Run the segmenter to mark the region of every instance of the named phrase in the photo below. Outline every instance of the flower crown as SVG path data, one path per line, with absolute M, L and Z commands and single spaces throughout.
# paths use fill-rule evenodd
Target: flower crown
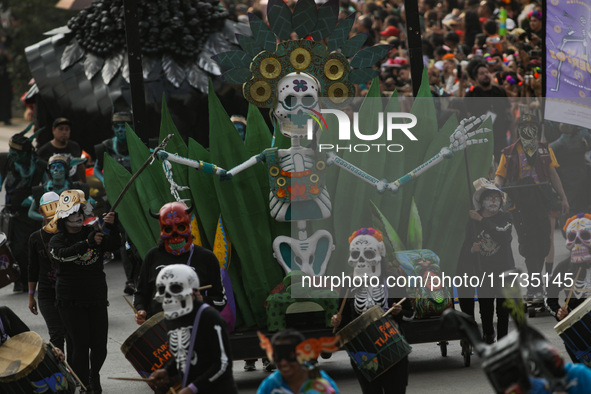
M 374 64 L 385 56 L 392 47 L 388 45 L 379 45 L 360 50 L 367 39 L 367 35 L 361 34 L 348 38 L 355 19 L 355 13 L 337 23 L 339 12 L 339 0 L 329 0 L 317 9 L 314 0 L 297 0 L 293 13 L 283 0 L 270 0 L 267 9 L 269 26 L 253 14 L 249 14 L 249 21 L 253 36 L 237 36 L 241 49 L 218 54 L 213 58 L 221 65 L 224 80 L 231 84 L 243 84 L 243 96 L 251 103 L 261 108 L 271 108 L 275 106 L 277 94 L 277 84 L 286 75 L 295 72 L 307 73 L 317 79 L 321 87 L 319 94 L 328 98 L 335 104 L 341 103 L 354 95 L 355 90 L 353 84 L 363 83 L 377 76 L 377 71 L 371 68 Z M 289 40 L 293 31 L 302 39 Z M 352 57 L 351 62 L 346 59 Z
M 381 232 L 380 231 L 373 228 L 362 228 L 358 230 L 353 232 L 351 236 L 349 237 L 348 242 L 351 243 L 357 236 L 364 235 L 369 235 L 374 237 L 378 242 L 382 242 L 383 241 L 383 237 Z
M 585 218 L 591 220 L 591 214 L 580 213 L 574 216 L 573 216 L 567 220 L 563 228 L 564 231 L 566 231 L 570 223 L 577 219 L 580 219 Z
M 537 19 L 541 21 L 542 19 L 542 12 L 538 10 L 531 10 L 527 15 L 528 20 L 531 20 L 531 17 L 535 17 Z

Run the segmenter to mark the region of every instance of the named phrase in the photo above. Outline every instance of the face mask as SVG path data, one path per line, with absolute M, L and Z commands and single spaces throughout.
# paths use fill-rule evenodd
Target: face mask
M 522 146 L 527 155 L 531 157 L 536 153 L 538 147 L 537 140 L 537 126 L 525 125 L 519 129 L 519 135 L 521 139 Z
M 80 228 L 83 226 L 84 218 L 83 214 L 79 212 L 78 212 L 71 214 L 66 220 L 66 226 L 75 229 Z

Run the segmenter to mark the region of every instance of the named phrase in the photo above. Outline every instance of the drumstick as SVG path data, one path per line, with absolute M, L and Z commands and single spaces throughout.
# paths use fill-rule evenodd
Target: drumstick
M 87 389 L 82 382 L 75 372 L 69 365 L 65 359 L 62 361 L 67 368 L 72 374 L 73 376 L 80 385 L 84 390 L 85 391 L 87 391 Z M 57 350 L 56 349 L 56 347 L 50 342 L 49 341 L 50 346 L 51 346 L 53 351 Z
M 208 289 L 214 287 L 211 285 L 207 285 L 199 287 L 198 291 L 199 290 L 200 291 Z
M 128 381 L 145 382 L 149 382 L 151 381 L 150 378 L 143 378 L 125 377 L 108 377 L 108 379 L 119 380 Z
M 349 295 L 349 289 L 347 289 L 340 307 L 338 312 L 337 315 L 342 315 L 342 313 L 346 304 L 348 293 Z M 335 333 L 338 326 L 337 326 L 333 328 L 333 334 Z
M 133 310 L 137 315 L 138 310 L 137 312 L 137 310 L 133 305 L 126 297 L 125 294 L 123 297 L 128 304 Z
M 570 290 L 568 296 L 564 305 L 565 310 L 567 309 L 568 305 L 569 302 L 572 295 L 581 271 L 581 267 L 579 267 L 574 281 L 573 284 L 573 285 Z
M 406 299 L 406 296 L 389 309 L 381 316 L 384 317 L 390 313 L 394 310 L 395 306 L 401 305 Z

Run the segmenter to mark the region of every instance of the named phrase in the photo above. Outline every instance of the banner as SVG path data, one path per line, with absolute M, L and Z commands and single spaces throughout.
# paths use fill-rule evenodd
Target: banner
M 547 3 L 546 30 L 546 93 L 545 119 L 588 127 L 591 122 L 591 36 L 588 23 L 591 23 L 591 5 L 587 2 L 574 0 L 551 0 Z

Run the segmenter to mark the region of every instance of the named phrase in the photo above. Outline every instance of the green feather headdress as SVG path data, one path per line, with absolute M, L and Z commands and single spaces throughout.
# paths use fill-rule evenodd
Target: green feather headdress
M 385 56 L 392 47 L 387 45 L 379 45 L 360 50 L 368 37 L 363 33 L 348 38 L 355 19 L 355 13 L 337 23 L 339 11 L 339 0 L 329 0 L 317 9 L 314 0 L 298 0 L 293 13 L 283 0 L 270 0 L 267 9 L 269 26 L 253 14 L 249 14 L 250 25 L 253 37 L 239 36 L 238 41 L 242 49 L 218 54 L 215 58 L 224 71 L 223 77 L 229 84 L 243 84 L 243 96 L 251 103 L 262 108 L 272 108 L 276 104 L 277 84 L 285 75 L 295 72 L 306 73 L 316 78 L 321 86 L 321 97 L 327 97 L 336 104 L 342 103 L 356 93 L 353 84 L 363 83 L 376 77 L 377 71 L 371 68 L 374 64 Z M 300 39 L 290 40 L 291 32 L 295 32 Z

